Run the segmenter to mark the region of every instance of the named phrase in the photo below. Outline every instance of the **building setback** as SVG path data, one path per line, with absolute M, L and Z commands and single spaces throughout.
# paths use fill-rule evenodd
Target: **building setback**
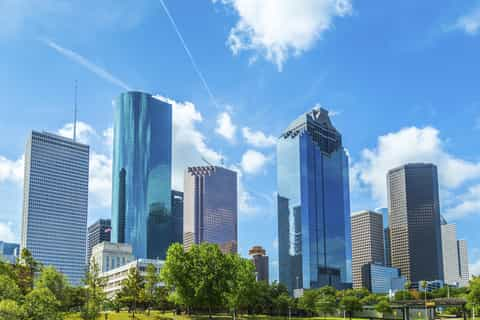
M 328 285 L 343 289 L 351 280 L 351 242 L 348 158 L 342 143 L 342 136 L 331 123 L 327 109 L 317 108 L 302 115 L 287 127 L 277 142 L 277 195 L 279 247 L 279 281 L 292 292 L 296 289 L 318 288 Z
M 89 264 L 92 250 L 93 247 L 98 244 L 104 242 L 110 242 L 111 238 L 111 219 L 100 219 L 88 227 L 88 234 L 87 257 L 87 264 Z
M 29 137 L 27 142 L 25 158 L 24 194 L 22 224 L 21 247 L 29 250 L 35 259 L 44 265 L 51 265 L 67 276 L 70 282 L 75 285 L 80 284 L 85 272 L 88 199 L 89 161 L 89 146 L 49 133 L 33 131 Z
M 172 140 L 172 105 L 143 92 L 127 92 L 121 94 L 114 102 L 113 174 L 112 181 L 112 242 L 132 244 L 134 257 L 139 258 L 165 259 L 167 249 L 175 240 L 175 233 L 171 202 Z
M 237 172 L 216 166 L 201 166 L 199 167 L 190 167 L 185 170 L 184 181 L 184 246 L 187 250 L 194 244 L 198 244 L 204 242 L 218 244 L 224 253 L 237 253 L 237 221 L 238 217 L 237 206 Z
M 351 218 L 352 238 L 352 265 L 353 287 L 356 288 L 363 288 L 366 281 L 363 279 L 362 272 L 363 266 L 369 264 L 384 265 L 384 244 L 383 239 L 384 233 L 383 222 L 383 218 L 381 214 L 373 211 L 362 211 L 353 214 Z
M 266 254 L 266 250 L 263 247 L 259 246 L 254 246 L 249 250 L 249 254 L 255 266 L 256 272 L 256 277 L 257 281 L 264 281 L 268 283 L 269 281 L 269 258 Z
M 388 171 L 387 178 L 390 226 L 392 266 L 401 270 L 401 274 L 406 277 L 408 281 L 415 282 L 424 280 L 428 281 L 443 280 L 443 266 L 440 221 L 440 207 L 439 203 L 437 169 L 435 165 L 429 164 L 408 164 Z

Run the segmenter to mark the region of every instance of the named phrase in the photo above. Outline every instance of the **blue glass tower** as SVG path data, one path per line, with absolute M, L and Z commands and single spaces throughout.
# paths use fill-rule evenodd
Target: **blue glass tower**
M 328 285 L 342 288 L 351 282 L 351 244 L 348 158 L 342 144 L 342 136 L 333 126 L 326 110 L 319 108 L 302 115 L 288 127 L 279 139 L 277 146 L 278 220 L 279 244 L 279 280 L 291 290 L 299 288 L 316 288 Z
M 127 92 L 121 94 L 114 103 L 114 118 L 112 216 L 112 241 L 131 244 L 134 257 L 139 258 L 164 259 L 169 245 L 175 241 L 174 225 L 171 208 L 172 136 L 172 108 L 170 104 L 153 97 L 149 94 L 140 92 Z

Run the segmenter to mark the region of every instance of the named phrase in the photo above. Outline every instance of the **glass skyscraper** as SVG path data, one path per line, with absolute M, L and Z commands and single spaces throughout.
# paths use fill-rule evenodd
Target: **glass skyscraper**
M 351 247 L 348 157 L 343 147 L 341 134 L 332 125 L 327 110 L 317 108 L 302 115 L 290 125 L 280 137 L 277 144 L 278 222 L 279 248 L 279 280 L 291 290 L 301 288 L 307 289 L 331 285 L 341 289 L 351 282 Z
M 45 265 L 50 265 L 66 275 L 71 283 L 75 285 L 80 285 L 85 273 L 88 199 L 89 165 L 89 146 L 52 134 L 33 131 L 27 142 L 25 159 L 24 194 L 22 225 L 21 247 L 29 249 L 35 259 Z
M 169 245 L 174 242 L 175 237 L 171 207 L 172 136 L 172 106 L 146 93 L 138 92 L 127 92 L 121 94 L 114 103 L 114 120 L 112 210 L 112 242 L 129 243 L 133 249 L 133 255 L 138 258 L 164 259 Z

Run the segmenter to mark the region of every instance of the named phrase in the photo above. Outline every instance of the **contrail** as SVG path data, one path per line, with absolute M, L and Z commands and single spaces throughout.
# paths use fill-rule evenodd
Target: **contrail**
M 196 63 L 194 58 L 187 45 L 174 19 L 163 0 L 160 0 L 160 2 L 174 29 L 186 53 L 187 54 L 194 69 L 201 81 L 211 100 L 216 107 L 220 109 L 212 92 L 205 78 Z
M 40 38 L 40 42 L 41 41 L 48 46 L 73 61 L 81 65 L 98 76 L 111 83 L 118 86 L 127 91 L 131 91 L 131 87 L 127 84 L 117 78 L 107 71 L 91 62 L 84 57 L 70 50 L 59 45 L 51 40 L 44 38 Z

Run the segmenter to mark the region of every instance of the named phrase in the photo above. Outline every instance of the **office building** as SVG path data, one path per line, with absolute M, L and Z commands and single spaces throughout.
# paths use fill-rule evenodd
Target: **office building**
M 184 246 L 187 250 L 194 244 L 198 244 L 204 242 L 218 244 L 224 253 L 237 253 L 237 225 L 238 221 L 237 202 L 237 172 L 221 167 L 215 166 L 201 166 L 199 167 L 190 167 L 185 170 L 184 181 Z
M 100 219 L 88 227 L 88 234 L 87 257 L 87 264 L 89 264 L 92 250 L 93 247 L 98 244 L 104 242 L 111 242 L 111 219 Z
M 183 207 L 184 197 L 183 192 L 172 190 L 171 204 L 172 204 L 173 227 L 175 232 L 174 242 L 179 243 L 183 243 Z
M 389 221 L 388 208 L 377 208 L 375 211 L 382 214 L 383 219 L 384 237 L 384 257 L 385 262 L 384 266 L 391 267 L 391 253 L 390 234 Z
M 92 247 L 92 253 L 90 263 L 90 268 L 92 268 L 94 262 L 95 262 L 100 272 L 106 272 L 111 270 L 122 266 L 134 260 L 134 256 L 132 254 L 132 249 L 131 245 L 120 243 L 102 242 Z
M 459 252 L 457 242 L 457 238 L 456 225 L 445 223 L 441 225 L 442 252 L 443 260 L 444 280 L 445 284 L 455 286 L 459 285 L 460 281 L 460 275 Z
M 15 243 L 9 243 L 1 241 L 0 242 L 0 260 L 6 261 L 12 264 L 14 264 L 19 256 L 20 254 L 20 245 Z
M 147 268 L 149 264 L 155 265 L 158 275 L 165 262 L 161 260 L 147 259 L 137 259 L 114 269 L 108 270 L 110 271 L 100 273 L 99 277 L 104 284 L 103 289 L 107 299 L 114 299 L 118 293 L 122 290 L 123 283 L 128 277 L 129 271 L 133 268 L 137 268 L 141 276 L 144 277 L 147 275 Z M 159 282 L 158 285 L 163 286 L 163 282 Z
M 392 266 L 401 270 L 401 274 L 411 282 L 443 280 L 443 265 L 440 220 L 440 207 L 439 203 L 437 169 L 435 165 L 429 164 L 408 164 L 389 171 L 387 175 L 390 224 Z
M 470 277 L 469 268 L 468 251 L 467 246 L 467 241 L 465 240 L 459 240 L 457 241 L 458 253 L 458 259 L 460 274 L 460 281 L 459 286 L 462 287 L 467 287 L 469 284 Z
M 404 289 L 406 283 L 406 279 L 400 275 L 399 269 L 384 266 L 375 264 L 366 264 L 362 266 L 362 287 L 367 288 L 371 293 L 378 294 L 383 294 L 394 293 Z
M 136 258 L 164 259 L 168 248 L 175 240 L 175 235 L 171 207 L 172 138 L 172 106 L 146 93 L 138 92 L 127 92 L 122 94 L 114 101 L 114 121 L 112 199 L 112 242 L 132 244 L 133 253 Z
M 49 133 L 33 131 L 28 138 L 25 157 L 24 198 L 23 206 L 21 247 L 29 249 L 35 259 L 46 266 L 50 265 L 66 275 L 72 284 L 79 285 L 84 276 L 86 259 L 89 165 L 89 146 Z
M 254 246 L 249 250 L 249 254 L 255 267 L 256 271 L 256 277 L 257 281 L 262 281 L 269 282 L 269 258 L 266 254 L 266 250 L 260 246 Z
M 279 139 L 277 145 L 277 194 L 279 249 L 279 281 L 292 292 L 296 289 L 304 289 L 317 288 L 329 285 L 339 288 L 345 288 L 351 281 L 351 242 L 348 158 L 342 143 L 342 137 L 332 124 L 327 111 L 321 108 L 316 108 L 302 115 L 288 126 Z
M 384 265 L 384 245 L 383 238 L 384 234 L 383 223 L 383 218 L 381 214 L 373 211 L 362 211 L 353 214 L 351 218 L 352 256 L 352 266 L 353 288 L 363 288 L 365 282 L 362 276 L 362 267 L 367 264 Z

